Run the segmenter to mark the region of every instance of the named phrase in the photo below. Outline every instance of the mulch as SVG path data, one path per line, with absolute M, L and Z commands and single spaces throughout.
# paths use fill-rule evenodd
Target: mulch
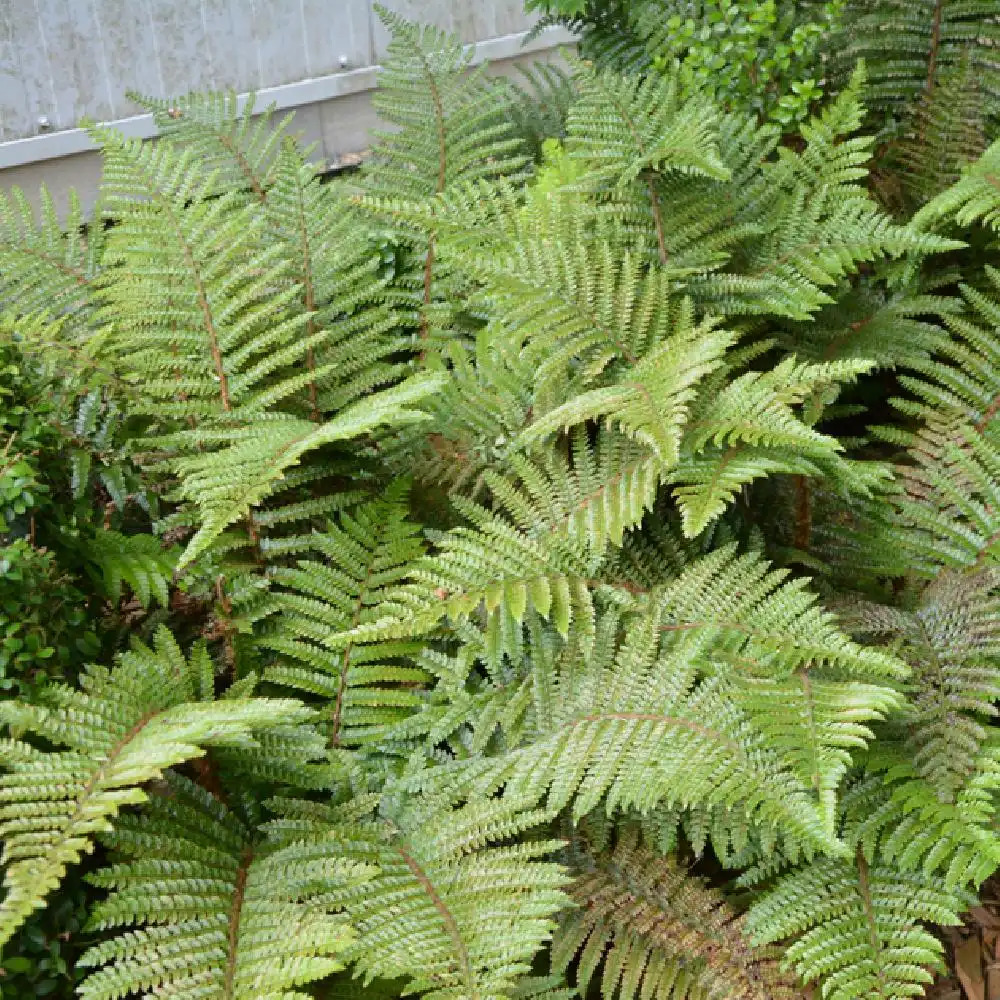
M 926 995 L 931 1000 L 1000 1000 L 1000 876 L 996 876 L 983 887 L 980 905 L 975 907 L 967 914 L 965 923 L 959 927 L 947 929 L 944 933 L 950 974 L 937 982 Z

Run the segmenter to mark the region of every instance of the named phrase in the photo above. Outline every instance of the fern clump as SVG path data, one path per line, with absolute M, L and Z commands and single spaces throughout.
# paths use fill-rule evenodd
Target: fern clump
M 0 200 L 0 289 L 6 306 L 0 388 L 0 563 L 78 609 L 42 625 L 36 605 L 0 642 L 25 677 L 1 706 L 0 836 L 4 839 L 0 940 L 14 951 L 70 899 L 82 898 L 87 921 L 65 981 L 87 1000 L 139 997 L 287 1000 L 352 992 L 456 1000 L 748 998 L 921 996 L 944 961 L 938 926 L 956 923 L 1000 862 L 998 830 L 1000 277 L 992 259 L 999 210 L 993 120 L 990 69 L 995 9 L 979 4 L 919 3 L 820 6 L 644 2 L 631 5 L 554 4 L 583 28 L 584 51 L 512 85 L 475 69 L 458 39 L 381 11 L 393 38 L 376 102 L 388 126 L 351 178 L 322 179 L 285 122 L 231 94 L 139 99 L 162 127 L 155 145 L 92 126 L 105 160 L 104 188 L 93 220 L 72 209 L 65 230 L 45 195 L 37 221 L 20 193 Z M 4 579 L 3 612 L 13 622 L 22 604 Z M 766 85 L 737 68 L 787 69 Z

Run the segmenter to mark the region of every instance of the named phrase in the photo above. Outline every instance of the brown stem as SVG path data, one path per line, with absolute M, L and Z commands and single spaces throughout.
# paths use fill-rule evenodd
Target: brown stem
M 232 1000 L 235 996 L 234 990 L 240 922 L 249 872 L 253 859 L 253 846 L 247 846 L 243 852 L 237 873 L 228 922 L 227 949 L 223 994 L 224 1000 Z
M 436 193 L 440 194 L 445 189 L 447 178 L 448 150 L 444 107 L 438 84 L 433 72 L 422 52 L 420 57 L 423 63 L 435 111 L 438 143 L 438 174 L 436 188 Z M 424 271 L 424 314 L 421 321 L 421 339 L 426 339 L 429 335 L 429 321 L 427 315 L 427 308 L 431 301 L 431 293 L 435 255 L 436 234 L 432 233 L 430 237 Z
M 302 197 L 302 188 L 297 186 L 297 205 L 298 223 L 304 260 L 302 272 L 304 307 L 308 317 L 307 337 L 311 340 L 316 331 L 315 314 L 316 310 L 314 285 L 312 277 L 312 262 L 305 208 Z M 313 375 L 308 387 L 311 412 L 311 418 L 315 423 L 320 421 L 317 388 L 314 375 L 316 369 L 314 350 L 311 345 L 307 350 L 306 359 L 308 369 Z
M 658 193 L 652 176 L 647 176 L 647 185 L 652 205 L 652 210 L 656 231 L 659 251 L 660 263 L 665 266 L 668 262 L 668 254 L 666 248 L 664 226 Z
M 878 962 L 881 948 L 871 895 L 868 864 L 861 843 L 856 849 L 856 865 L 858 872 L 858 890 L 862 901 L 867 927 L 869 944 L 873 953 L 873 961 L 880 986 L 877 996 L 888 999 L 890 995 L 887 989 L 884 971 Z
M 474 979 L 470 957 L 456 920 L 427 874 L 420 865 L 404 847 L 397 845 L 396 850 L 430 899 L 441 918 L 447 933 L 452 942 L 459 965 L 460 973 L 470 996 L 476 1000 L 482 995 Z

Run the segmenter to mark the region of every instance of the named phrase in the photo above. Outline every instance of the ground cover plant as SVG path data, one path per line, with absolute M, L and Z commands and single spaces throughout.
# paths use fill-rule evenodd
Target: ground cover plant
M 3 773 L 0 779 L 5 995 L 261 1000 L 416 993 L 433 999 L 920 997 L 943 964 L 937 928 L 957 923 L 1000 862 L 998 830 L 1000 653 L 1000 271 L 993 269 L 1000 216 L 1000 146 L 991 145 L 990 56 L 998 12 L 990 4 L 868 5 L 930 47 L 868 32 L 843 73 L 815 31 L 816 86 L 786 115 L 779 95 L 705 83 L 704 56 L 599 43 L 608 23 L 568 9 L 585 32 L 583 52 L 514 86 L 473 69 L 458 40 L 383 12 L 394 38 L 377 99 L 388 128 L 360 172 L 325 185 L 287 123 L 240 107 L 231 94 L 148 100 L 163 137 L 148 144 L 95 125 L 105 179 L 95 217 L 59 220 L 47 199 L 39 222 L 19 195 L 0 203 L 4 450 L 0 469 Z M 893 66 L 895 39 L 921 82 L 914 91 Z M 841 25 L 841 5 L 825 4 L 808 24 Z M 779 20 L 778 49 L 803 25 Z

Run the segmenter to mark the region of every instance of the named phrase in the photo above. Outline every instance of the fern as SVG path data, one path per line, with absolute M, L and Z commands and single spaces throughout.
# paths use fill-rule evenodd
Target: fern
M 454 812 L 433 801 L 407 806 L 388 793 L 374 818 L 362 813 L 352 823 L 342 809 L 289 800 L 276 803 L 283 817 L 272 824 L 276 834 L 333 847 L 354 863 L 378 869 L 373 881 L 332 889 L 327 902 L 343 907 L 356 931 L 358 941 L 348 956 L 355 959 L 358 972 L 366 977 L 407 978 L 406 989 L 437 1000 L 453 995 L 482 998 L 505 995 L 519 976 L 529 971 L 531 954 L 552 934 L 554 913 L 565 904 L 565 876 L 557 864 L 540 860 L 557 848 L 559 842 L 541 840 L 505 846 L 493 844 L 528 827 L 538 818 L 506 803 L 470 805 Z
M 253 731 L 304 720 L 309 714 L 297 702 L 248 698 L 211 702 L 213 664 L 203 649 L 187 660 L 166 630 L 159 632 L 154 649 L 140 646 L 122 657 L 115 669 L 91 668 L 81 679 L 83 690 L 55 689 L 50 708 L 9 702 L 2 706 L 4 720 L 13 733 L 3 749 L 8 771 L 0 781 L 5 800 L 0 819 L 5 846 L 5 898 L 0 909 L 0 937 L 5 942 L 57 884 L 67 868 L 91 848 L 94 834 L 108 829 L 120 808 L 146 800 L 143 785 L 161 775 L 166 768 L 203 755 L 206 745 L 250 742 Z M 68 749 L 45 751 L 21 739 L 28 733 Z
M 111 600 L 118 601 L 123 594 L 123 584 L 127 584 L 144 608 L 148 608 L 154 599 L 163 607 L 168 604 L 170 587 L 177 561 L 177 551 L 165 551 L 158 539 L 148 535 L 126 536 L 114 531 L 102 531 L 86 542 L 86 553 L 100 579 L 103 591 Z
M 750 911 L 746 928 L 752 939 L 760 945 L 792 938 L 783 963 L 804 979 L 824 978 L 824 994 L 834 1000 L 863 995 L 879 999 L 920 996 L 933 977 L 929 969 L 942 967 L 941 943 L 922 923 L 956 924 L 968 897 L 943 889 L 936 879 L 922 875 L 902 873 L 892 865 L 872 863 L 859 846 L 853 860 L 826 859 L 783 877 L 769 894 Z
M 352 945 L 350 927 L 316 889 L 325 883 L 364 884 L 371 871 L 309 841 L 283 842 L 260 836 L 238 809 L 231 810 L 193 782 L 173 775 L 144 807 L 141 817 L 127 817 L 104 840 L 114 852 L 115 863 L 88 878 L 93 885 L 111 892 L 90 914 L 91 929 L 130 928 L 89 949 L 80 960 L 81 967 L 93 969 L 79 987 L 80 996 L 90 1000 L 118 997 L 126 993 L 190 995 L 225 998 L 301 998 L 310 995 L 294 989 L 342 969 L 340 958 Z
M 624 830 L 614 848 L 597 854 L 586 842 L 575 844 L 569 858 L 576 877 L 569 890 L 579 907 L 562 920 L 552 951 L 556 967 L 565 971 L 577 956 L 576 981 L 583 994 L 600 975 L 599 985 L 602 996 L 632 1000 L 636 997 L 773 998 L 799 996 L 794 986 L 765 955 L 754 954 L 739 919 L 721 894 L 687 871 L 675 857 L 660 857 L 635 843 L 635 836 Z
M 415 525 L 407 521 L 406 486 L 401 481 L 381 498 L 343 515 L 336 526 L 313 540 L 314 548 L 325 558 L 274 569 L 271 606 L 275 628 L 260 639 L 262 646 L 278 655 L 278 661 L 265 672 L 267 680 L 323 698 L 330 718 L 330 741 L 333 746 L 371 742 L 402 715 L 419 707 L 419 695 L 408 689 L 427 680 L 429 676 L 412 662 L 422 647 L 415 642 L 357 643 L 339 637 L 373 619 L 386 594 L 401 581 L 423 549 Z
M 139 99 L 163 132 L 154 145 L 93 126 L 106 171 L 93 223 L 72 207 L 65 231 L 45 195 L 38 220 L 18 193 L 0 203 L 0 290 L 8 306 L 1 417 L 13 459 L 0 505 L 11 512 L 0 623 L 0 684 L 31 692 L 31 703 L 7 701 L 0 825 L 6 851 L 0 939 L 34 940 L 34 916 L 86 851 L 87 950 L 76 971 L 82 997 L 270 998 L 407 992 L 437 1000 L 762 998 L 921 996 L 943 954 L 935 927 L 953 923 L 998 865 L 997 558 L 1000 278 L 995 271 L 994 9 L 987 3 L 749 4 L 559 1 L 587 57 L 534 70 L 520 88 L 475 68 L 460 39 L 380 10 L 392 38 L 376 101 L 386 126 L 358 173 L 325 182 L 284 121 L 231 94 Z M 44 647 L 38 596 L 16 593 L 22 566 L 43 566 L 52 593 L 69 594 L 79 656 Z M 60 671 L 96 659 L 65 686 L 44 664 L 58 653 Z M 864 48 L 868 70 L 845 64 Z

